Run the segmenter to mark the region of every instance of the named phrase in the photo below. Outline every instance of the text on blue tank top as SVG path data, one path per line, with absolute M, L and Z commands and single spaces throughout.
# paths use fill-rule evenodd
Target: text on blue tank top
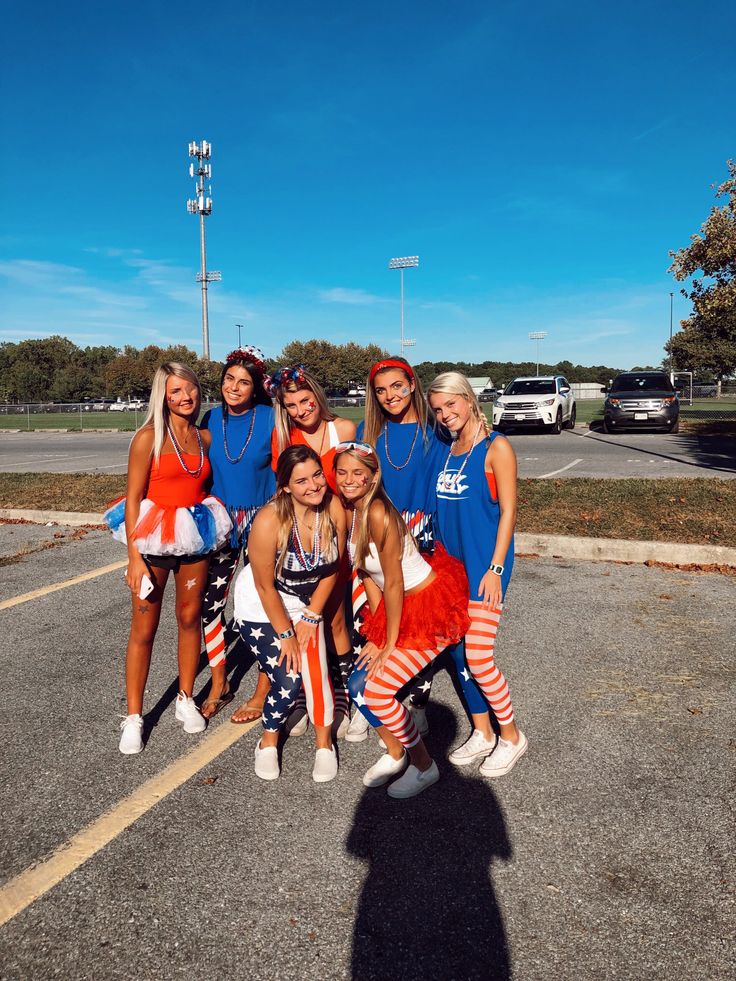
M 500 517 L 500 504 L 491 497 L 485 470 L 485 461 L 488 444 L 500 434 L 492 433 L 489 438 L 476 445 L 463 467 L 466 455 L 450 456 L 445 470 L 438 470 L 436 486 L 438 530 L 440 540 L 449 553 L 463 562 L 470 583 L 470 599 L 477 602 L 480 582 L 491 564 L 497 536 Z M 513 536 L 504 562 L 504 572 L 501 579 L 504 595 L 513 569 L 514 541 Z

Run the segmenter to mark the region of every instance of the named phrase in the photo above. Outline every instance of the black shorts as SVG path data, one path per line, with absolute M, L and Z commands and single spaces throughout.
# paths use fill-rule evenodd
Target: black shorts
M 146 554 L 142 556 L 145 562 L 152 567 L 163 569 L 177 573 L 180 569 L 182 565 L 187 565 L 199 562 L 205 559 L 209 559 L 212 553 L 208 553 L 203 555 L 158 555 Z

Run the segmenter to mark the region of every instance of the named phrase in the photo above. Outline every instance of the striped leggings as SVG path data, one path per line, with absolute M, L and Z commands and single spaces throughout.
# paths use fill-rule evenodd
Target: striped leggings
M 210 668 L 223 664 L 226 658 L 228 624 L 224 615 L 230 587 L 237 568 L 241 552 L 241 547 L 234 548 L 225 546 L 211 557 L 208 574 L 208 579 L 202 603 L 202 627 L 207 655 Z
M 501 609 L 489 610 L 480 603 L 471 601 L 468 610 L 471 626 L 465 638 L 465 657 L 470 674 L 478 686 L 499 723 L 503 725 L 513 722 L 514 717 L 512 704 L 507 682 L 495 663 L 494 656 L 496 636 L 501 615 Z M 461 680 L 468 680 L 461 671 Z M 475 710 L 471 705 L 471 712 Z

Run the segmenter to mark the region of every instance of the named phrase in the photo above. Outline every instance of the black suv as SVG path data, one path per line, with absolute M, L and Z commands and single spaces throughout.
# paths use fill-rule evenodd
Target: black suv
M 603 431 L 612 433 L 627 428 L 659 428 L 671 433 L 679 432 L 679 401 L 677 392 L 666 372 L 658 371 L 625 372 L 617 376 L 608 389 L 600 389 L 605 395 Z

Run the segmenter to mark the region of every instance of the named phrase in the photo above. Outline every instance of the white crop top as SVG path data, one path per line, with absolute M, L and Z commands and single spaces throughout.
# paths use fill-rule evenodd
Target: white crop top
M 422 556 L 414 544 L 411 534 L 407 534 L 404 540 L 404 549 L 401 564 L 405 590 L 409 590 L 421 584 L 430 574 L 432 570 L 429 564 Z M 385 580 L 376 545 L 372 542 L 361 567 L 373 580 L 383 592 Z M 354 547 L 351 542 L 350 547 L 351 558 L 354 554 Z

